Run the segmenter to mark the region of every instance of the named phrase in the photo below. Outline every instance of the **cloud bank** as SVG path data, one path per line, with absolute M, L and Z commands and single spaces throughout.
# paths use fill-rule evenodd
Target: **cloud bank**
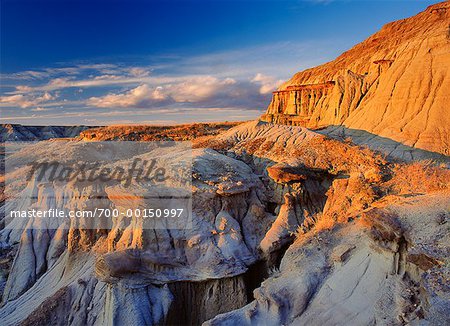
M 96 121 L 100 124 L 112 123 L 107 117 L 114 117 L 114 122 L 118 123 L 135 118 L 136 122 L 149 121 L 169 121 L 178 115 L 181 120 L 185 111 L 198 116 L 199 121 L 255 118 L 265 110 L 271 98 L 271 92 L 277 89 L 293 72 L 325 61 L 319 57 L 298 59 L 310 53 L 312 48 L 317 48 L 317 44 L 295 44 L 283 43 L 188 57 L 170 55 L 153 58 L 140 58 L 138 64 L 101 62 L 87 62 L 15 72 L 1 75 L 0 107 L 2 111 L 1 122 L 26 122 L 32 118 L 55 124 L 64 123 L 70 120 L 80 123 Z

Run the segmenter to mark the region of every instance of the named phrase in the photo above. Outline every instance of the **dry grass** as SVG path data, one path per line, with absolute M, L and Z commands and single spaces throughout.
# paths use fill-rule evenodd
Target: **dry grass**
M 113 126 L 95 128 L 89 129 L 81 133 L 79 137 L 81 139 L 91 141 L 107 141 L 111 140 L 132 141 L 180 141 L 193 140 L 202 137 L 215 135 L 239 124 L 243 122 L 225 122 L 221 123 L 199 123 L 178 125 L 166 126 Z
M 313 229 L 315 233 L 318 233 L 325 230 L 330 230 L 335 224 L 335 222 L 330 215 L 326 214 L 321 214 L 317 217 L 317 221 L 315 225 L 314 224 L 314 229 Z
M 352 174 L 349 179 L 343 180 L 335 180 L 327 194 L 327 206 L 322 214 L 316 214 L 313 219 L 315 223 L 311 230 L 312 235 L 323 231 L 332 229 L 335 225 L 348 222 L 350 220 L 364 216 L 366 220 L 371 218 L 365 212 L 371 207 L 374 202 L 384 200 L 384 205 L 388 204 L 391 196 L 422 193 L 426 193 L 450 189 L 450 172 L 447 168 L 438 166 L 433 161 L 420 161 L 409 163 L 398 163 L 389 166 L 387 172 L 391 177 L 389 180 L 384 182 L 380 180 L 373 182 L 377 178 L 371 177 L 371 182 L 362 174 Z M 297 238 L 303 237 L 305 232 L 305 227 L 301 226 L 296 234 Z
M 385 183 L 385 186 L 389 188 L 390 193 L 398 194 L 419 193 L 438 191 L 450 188 L 450 170 L 437 165 L 429 160 L 427 161 L 420 161 L 407 164 L 396 164 L 392 170 L 393 175 L 392 179 Z

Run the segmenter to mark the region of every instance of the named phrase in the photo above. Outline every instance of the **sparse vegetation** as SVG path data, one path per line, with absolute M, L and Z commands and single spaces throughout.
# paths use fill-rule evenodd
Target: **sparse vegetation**
M 395 164 L 392 170 L 393 174 L 392 179 L 387 182 L 385 186 L 389 187 L 391 193 L 400 194 L 429 192 L 447 189 L 450 187 L 450 171 L 437 165 L 436 163 L 430 160 L 420 161 L 405 164 Z
M 193 140 L 205 136 L 212 136 L 217 134 L 243 122 L 224 122 L 222 123 L 201 123 L 187 124 L 172 126 L 141 126 L 143 125 L 131 126 L 124 125 L 93 128 L 85 131 L 80 134 L 79 138 L 88 141 L 107 141 L 111 140 L 134 141 L 182 141 Z

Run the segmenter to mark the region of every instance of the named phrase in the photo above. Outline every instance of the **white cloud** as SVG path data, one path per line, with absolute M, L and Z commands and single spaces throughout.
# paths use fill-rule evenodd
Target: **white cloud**
M 140 114 L 154 120 L 156 115 L 177 115 L 179 121 L 191 118 L 191 113 L 195 112 L 193 119 L 207 119 L 215 110 L 201 111 L 202 108 L 217 108 L 218 112 L 214 117 L 215 121 L 241 115 L 245 116 L 252 110 L 263 111 L 270 101 L 270 93 L 295 72 L 319 64 L 336 51 L 336 45 L 327 40 L 302 43 L 282 42 L 192 56 L 169 55 L 158 57 L 153 56 L 142 58 L 142 62 L 151 62 L 151 65 L 129 65 L 125 63 L 107 64 L 80 64 L 74 63 L 67 66 L 52 67 L 1 75 L 3 82 L 0 100 L 3 116 L 8 116 L 10 120 L 19 115 L 31 117 L 30 113 L 35 113 L 43 117 L 53 116 L 64 123 L 70 123 L 64 119 L 73 117 L 72 123 L 78 121 L 74 113 L 79 111 L 94 117 L 103 114 L 109 119 L 119 110 L 123 113 L 119 119 L 136 119 Z M 20 107 L 30 110 L 16 110 Z M 150 113 L 153 109 L 157 114 Z
M 47 102 L 55 99 L 57 96 L 52 95 L 48 92 L 44 92 L 43 94 L 39 95 L 28 94 L 26 95 L 20 94 L 8 96 L 4 96 L 0 97 L 0 103 L 2 107 L 17 106 L 21 108 L 27 108 L 38 105 L 38 104 Z
M 114 86 L 137 85 L 144 83 L 155 83 L 160 79 L 164 80 L 166 78 L 153 78 L 146 76 L 141 77 L 106 74 L 107 75 L 90 76 L 92 77 L 81 79 L 75 79 L 72 77 L 60 77 L 49 80 L 46 84 L 39 86 L 22 86 L 24 85 L 16 86 L 16 91 L 9 92 L 9 94 L 24 94 L 30 92 L 54 91 L 69 88 L 80 88 L 99 87 Z
M 44 102 L 49 101 L 55 99 L 55 96 L 52 96 L 49 92 L 45 92 L 42 96 L 35 99 L 36 101 L 40 102 Z
M 274 77 L 265 75 L 261 73 L 257 73 L 253 79 L 250 81 L 259 85 L 261 85 L 260 86 L 259 90 L 260 94 L 268 94 L 272 92 L 278 88 L 283 82 L 283 80 L 278 80 Z
M 129 73 L 131 76 L 138 77 L 146 77 L 150 75 L 150 71 L 147 69 L 139 67 L 133 67 L 129 69 Z
M 93 79 L 97 81 L 115 81 L 119 80 L 124 77 L 122 77 L 117 75 L 102 75 L 98 76 L 95 76 Z
M 52 91 L 60 89 L 75 87 L 98 87 L 120 85 L 140 84 L 147 81 L 151 70 L 149 67 L 127 66 L 121 66 L 110 64 L 85 64 L 66 67 L 52 68 L 46 68 L 39 71 L 26 71 L 10 74 L 2 74 L 1 78 L 5 80 L 12 80 L 23 83 L 31 83 L 36 85 L 20 85 L 15 86 L 15 91 L 7 92 L 10 94 L 23 94 L 31 92 L 46 91 Z M 36 84 L 37 81 L 44 81 L 44 83 Z
M 0 102 L 1 104 L 5 104 L 9 106 L 18 106 L 22 108 L 26 108 L 34 105 L 34 104 L 27 96 L 20 94 L 18 95 L 6 96 L 0 97 Z
M 92 97 L 88 99 L 87 104 L 92 106 L 105 108 L 120 107 L 140 107 L 153 105 L 160 102 L 167 100 L 167 97 L 161 92 L 161 88 L 157 88 L 153 89 L 147 85 L 143 84 L 125 93 L 119 94 L 109 94 L 102 97 Z
M 33 90 L 32 87 L 27 86 L 23 85 L 18 85 L 20 86 L 16 86 L 16 90 L 19 92 L 24 93 L 29 92 Z
M 232 96 L 235 90 L 236 81 L 231 78 L 220 79 L 210 76 L 197 76 L 181 80 L 177 78 L 166 80 L 166 83 L 160 86 L 153 87 L 147 84 L 143 84 L 124 93 L 114 94 L 109 94 L 102 97 L 92 97 L 87 101 L 88 105 L 99 107 L 148 107 L 164 103 L 197 103 L 220 96 L 228 95 Z
M 113 64 L 80 64 L 72 66 L 44 68 L 40 70 L 28 70 L 14 73 L 6 74 L 1 75 L 2 79 L 17 80 L 35 80 L 52 78 L 56 76 L 65 75 L 70 75 L 72 76 L 79 75 L 86 71 L 95 71 L 103 73 L 108 73 L 111 71 L 116 71 L 121 69 L 117 65 Z
M 235 80 L 231 78 L 226 78 L 221 80 L 215 77 L 209 76 L 197 76 L 189 79 L 183 82 L 173 85 L 168 85 L 165 89 L 166 93 L 170 96 L 177 102 L 199 102 L 210 98 L 221 93 L 229 91 L 231 86 L 236 84 Z

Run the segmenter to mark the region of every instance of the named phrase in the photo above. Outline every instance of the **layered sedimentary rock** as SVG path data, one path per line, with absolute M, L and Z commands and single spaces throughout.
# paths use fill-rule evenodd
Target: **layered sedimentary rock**
M 303 128 L 259 123 L 233 129 L 223 135 L 223 141 L 231 142 L 233 151 L 257 166 L 263 162 L 278 162 L 266 168 L 269 178 L 286 186 L 312 179 L 305 176 L 316 173 L 315 181 L 326 171 L 334 177 L 326 193 L 326 204 L 314 215 L 303 214 L 301 222 L 297 219 L 292 189 L 287 195 L 276 219 L 260 244 L 262 250 L 276 245 L 290 234 L 295 233 L 295 242 L 288 248 L 281 261 L 280 267 L 253 292 L 254 300 L 243 308 L 220 315 L 208 321 L 204 325 L 360 325 L 386 324 L 391 325 L 420 324 L 441 325 L 450 323 L 447 305 L 450 299 L 448 287 L 448 250 L 449 236 L 446 230 L 449 222 L 448 205 L 450 194 L 446 185 L 450 180 L 450 171 L 443 169 L 437 180 L 431 177 L 435 168 L 415 165 L 392 170 L 384 160 L 369 151 L 361 152 L 350 146 L 315 134 Z M 321 184 L 329 184 L 325 177 Z M 321 156 L 321 150 L 328 153 Z
M 270 122 L 304 126 L 311 128 L 320 128 L 341 125 L 346 128 L 346 135 L 352 137 L 352 132 L 356 132 L 359 138 L 362 130 L 366 133 L 366 138 L 375 135 L 380 143 L 386 138 L 407 146 L 449 155 L 450 151 L 450 116 L 448 107 L 450 83 L 450 2 L 444 2 L 431 6 L 416 16 L 387 24 L 378 32 L 329 63 L 297 73 L 278 90 L 274 92 L 272 100 L 262 120 Z
M 53 138 L 76 137 L 83 131 L 90 128 L 86 126 L 25 126 L 17 124 L 2 124 L 0 127 L 0 141 L 36 141 L 48 139 Z
M 304 128 L 253 121 L 235 127 L 217 136 L 194 141 L 192 178 L 193 202 L 193 228 L 179 230 L 144 229 L 138 219 L 117 219 L 110 229 L 89 229 L 82 223 L 75 221 L 58 229 L 40 228 L 36 225 L 18 225 L 0 230 L 1 252 L 15 252 L 11 266 L 4 270 L 7 278 L 0 315 L 3 324 L 139 325 L 144 324 L 199 324 L 208 319 L 208 324 L 273 324 L 310 323 L 317 315 L 324 324 L 331 314 L 339 323 L 373 324 L 387 318 L 392 325 L 411 321 L 445 324 L 448 313 L 448 287 L 442 281 L 448 274 L 448 250 L 447 213 L 449 173 L 442 168 L 404 165 L 394 166 L 370 150 L 332 139 Z M 34 181 L 23 182 L 27 163 L 39 157 L 51 157 L 60 152 L 66 160 L 95 158 L 102 155 L 102 151 L 88 150 L 88 143 L 78 140 L 40 142 L 9 157 L 17 168 L 9 193 L 37 194 L 36 202 L 47 203 L 53 195 L 48 190 L 60 191 L 59 185 L 40 184 Z M 143 195 L 145 188 L 125 188 L 112 184 L 105 189 L 87 188 L 91 195 L 102 194 L 109 205 L 120 208 L 136 190 Z M 56 202 L 61 208 L 87 204 L 87 197 L 69 196 L 67 202 Z M 6 203 L 17 208 L 28 208 L 37 203 L 20 201 L 20 196 Z M 182 158 L 181 154 L 170 149 L 159 154 Z M 122 158 L 135 155 L 134 151 L 123 151 Z M 150 154 L 141 150 L 142 158 Z
M 436 222 L 433 217 L 444 213 L 449 193 L 415 198 L 399 198 L 395 204 L 391 203 L 386 207 L 373 209 L 364 214 L 361 220 L 356 220 L 327 232 L 307 234 L 299 238 L 288 250 L 282 260 L 280 270 L 272 277 L 262 283 L 261 287 L 255 290 L 255 301 L 241 309 L 218 316 L 203 325 L 371 325 L 375 324 L 390 325 L 420 324 L 441 325 L 450 323 L 446 306 L 449 299 L 447 283 L 438 272 L 445 262 L 435 258 L 444 254 L 448 236 L 441 237 L 449 217 L 447 213 L 444 223 Z M 415 258 L 422 255 L 422 261 Z
M 41 142 L 11 154 L 7 202 L 0 201 L 0 288 L 2 292 L 0 319 L 3 325 L 67 324 L 72 325 L 124 325 L 199 324 L 206 321 L 206 325 L 277 325 L 332 324 L 449 325 L 449 208 L 450 170 L 428 163 L 393 163 L 370 150 L 297 126 L 252 121 L 231 128 L 219 126 L 220 134 L 206 126 L 192 138 L 190 132 L 195 126 L 161 130 L 136 127 L 124 136 L 123 129 L 90 130 L 77 139 Z M 277 113 L 265 117 L 288 124 L 303 124 L 313 127 L 330 124 L 364 124 L 374 129 L 371 133 L 388 133 L 390 125 L 403 130 L 393 135 L 417 140 L 413 147 L 439 151 L 448 134 L 448 115 L 442 114 L 442 102 L 447 96 L 446 51 L 449 42 L 441 37 L 448 23 L 448 3 L 433 6 L 414 18 L 387 25 L 380 33 L 329 64 L 298 74 L 277 93 L 271 106 Z M 121 209 L 136 197 L 136 205 L 145 205 L 145 195 L 149 190 L 144 183 L 124 189 L 119 183 L 101 187 L 86 187 L 83 197 L 73 191 L 78 187 L 26 179 L 28 163 L 44 158 L 77 161 L 104 159 L 105 150 L 88 150 L 96 138 L 103 140 L 135 140 L 188 139 L 192 141 L 192 229 L 145 229 L 140 218 L 116 218 L 110 228 L 90 228 L 81 220 L 71 220 L 59 227 L 5 218 L 5 209 L 28 209 L 37 205 L 67 209 L 92 205 L 89 196 L 104 196 L 101 206 Z M 125 159 L 153 157 L 150 151 L 127 151 L 125 146 L 119 157 Z M 184 154 L 169 148 L 158 152 L 159 158 L 182 159 Z M 427 137 L 434 127 L 436 144 L 431 148 Z M 422 68 L 429 58 L 432 77 Z M 423 32 L 428 38 L 418 40 Z M 404 111 L 397 111 L 398 103 Z

